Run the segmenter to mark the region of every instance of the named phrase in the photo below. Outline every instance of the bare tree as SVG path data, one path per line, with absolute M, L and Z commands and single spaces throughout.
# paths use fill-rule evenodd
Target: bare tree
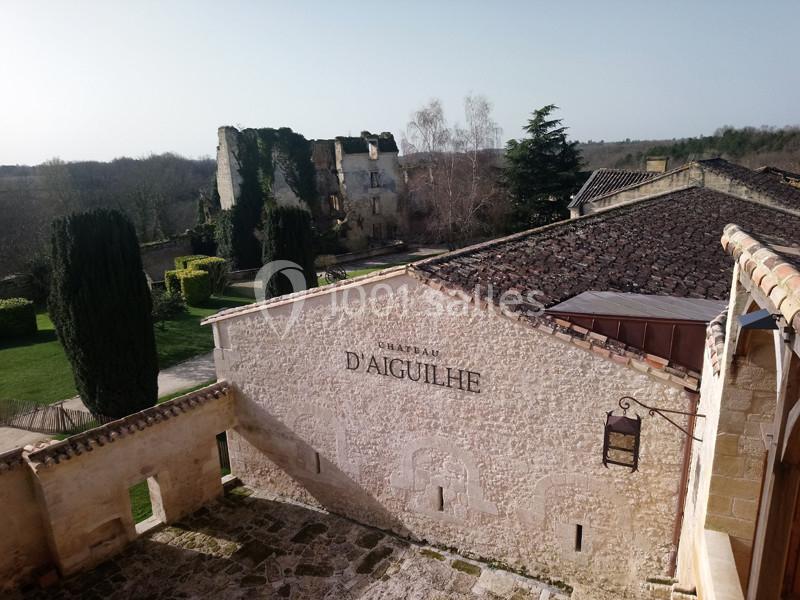
M 80 202 L 79 196 L 66 163 L 61 159 L 56 157 L 41 164 L 38 168 L 44 189 L 54 205 L 57 214 L 67 214 L 77 209 Z
M 491 104 L 484 96 L 470 96 L 465 97 L 464 108 L 465 126 L 448 126 L 440 101 L 435 99 L 413 113 L 402 142 L 409 166 L 409 189 L 417 205 L 425 215 L 428 233 L 433 238 L 454 247 L 474 237 L 497 232 L 505 214 L 507 203 L 498 183 L 498 153 L 493 151 L 499 143 L 500 129 L 491 117 Z

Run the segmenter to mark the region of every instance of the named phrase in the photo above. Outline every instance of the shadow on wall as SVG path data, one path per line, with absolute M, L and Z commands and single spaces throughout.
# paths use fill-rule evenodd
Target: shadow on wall
M 314 448 L 292 430 L 261 407 L 252 403 L 237 402 L 236 407 L 239 425 L 235 431 L 248 444 L 263 455 L 260 461 L 264 466 L 264 473 L 253 472 L 252 458 L 245 460 L 250 468 L 250 472 L 235 463 L 237 451 L 232 453 L 233 472 L 249 485 L 254 487 L 271 486 L 276 494 L 291 496 L 298 500 L 318 504 L 328 510 L 395 533 L 405 537 L 411 537 L 411 533 L 399 519 L 389 513 L 387 509 L 337 465 L 326 457 L 325 452 L 337 456 L 338 464 L 343 464 L 347 455 L 342 437 L 336 435 L 335 426 L 323 411 L 320 419 L 327 428 L 317 427 L 313 439 L 319 440 L 320 448 Z M 286 482 L 275 482 L 275 470 L 274 465 L 288 477 Z M 296 415 L 298 422 L 309 415 Z M 232 445 L 239 443 L 234 436 L 229 436 L 235 440 Z M 326 445 L 325 437 L 331 438 Z M 247 426 L 256 422 L 258 426 Z

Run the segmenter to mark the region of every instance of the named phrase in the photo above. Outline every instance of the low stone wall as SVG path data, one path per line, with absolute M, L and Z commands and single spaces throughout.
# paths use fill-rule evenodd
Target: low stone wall
M 182 235 L 171 239 L 162 241 L 145 244 L 141 245 L 141 253 L 144 270 L 153 281 L 162 281 L 164 278 L 164 271 L 174 269 L 174 259 L 179 256 L 183 256 L 193 254 L 190 239 L 188 235 Z
M 180 519 L 222 494 L 219 456 L 215 435 L 234 426 L 233 395 L 226 383 L 222 382 L 78 435 L 36 449 L 29 447 L 0 463 L 0 525 L 4 534 L 0 538 L 0 589 L 12 587 L 56 566 L 62 575 L 68 575 L 93 566 L 117 553 L 137 535 L 130 504 L 129 488 L 147 479 L 155 519 L 167 523 Z
M 346 253 L 332 256 L 334 260 L 333 264 L 344 264 L 379 256 L 400 252 L 406 249 L 406 243 L 402 241 L 396 241 L 386 245 L 357 252 Z
M 17 274 L 4 277 L 0 280 L 0 298 L 23 298 L 32 299 L 34 293 L 33 288 L 30 283 L 30 279 L 27 275 L 21 274 Z
M 24 459 L 22 448 L 0 454 L 0 532 L 0 591 L 14 587 L 18 584 L 32 579 L 50 564 L 50 555 L 47 544 L 42 515 L 29 469 Z

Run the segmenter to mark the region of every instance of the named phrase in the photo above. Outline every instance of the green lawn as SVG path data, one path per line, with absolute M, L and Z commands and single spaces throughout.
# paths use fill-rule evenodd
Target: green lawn
M 146 480 L 137 484 L 130 488 L 129 493 L 134 522 L 138 523 L 152 516 L 152 507 L 149 492 L 149 488 Z
M 0 344 L 0 401 L 12 398 L 47 403 L 56 402 L 76 395 L 71 369 L 61 346 L 56 337 L 53 325 L 46 313 L 39 313 L 37 317 L 38 333 L 28 338 Z M 222 309 L 247 304 L 253 300 L 224 296 L 212 298 L 205 307 L 189 307 L 187 313 L 156 327 L 156 339 L 160 368 L 165 368 L 192 357 L 210 351 L 213 347 L 212 328 L 199 326 L 202 319 Z

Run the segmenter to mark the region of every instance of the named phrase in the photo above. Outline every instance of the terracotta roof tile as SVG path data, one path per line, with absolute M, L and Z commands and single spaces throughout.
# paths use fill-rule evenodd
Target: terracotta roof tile
M 547 308 L 585 291 L 596 290 L 727 300 L 733 266 L 715 242 L 726 224 L 734 221 L 754 230 L 768 230 L 791 239 L 800 233 L 800 217 L 763 205 L 704 188 L 688 188 L 632 204 L 503 238 L 416 263 L 411 269 L 471 294 L 478 284 L 484 297 L 488 284 L 493 286 L 494 298 L 513 288 L 525 294 L 539 292 L 534 297 Z M 732 243 L 734 257 L 739 255 L 738 243 Z M 766 273 L 767 284 L 774 279 Z
M 62 441 L 55 441 L 31 448 L 27 456 L 28 461 L 36 468 L 41 466 L 50 467 L 83 453 L 93 451 L 95 447 L 102 446 L 142 430 L 160 422 L 182 414 L 206 402 L 226 396 L 230 389 L 226 381 L 222 381 L 185 395 L 70 437 Z
M 707 327 L 707 334 L 706 343 L 714 374 L 718 375 L 721 368 L 720 364 L 724 353 L 725 337 L 725 332 L 727 321 L 727 309 L 709 323 Z
M 733 180 L 751 189 L 768 195 L 778 204 L 786 208 L 795 210 L 800 209 L 800 188 L 787 182 L 785 176 L 776 176 L 776 169 L 764 168 L 753 170 L 743 166 L 732 163 L 720 158 L 697 161 L 701 166 Z
M 634 171 L 606 168 L 602 168 L 594 171 L 581 188 L 575 195 L 570 203 L 569 208 L 577 207 L 612 192 L 653 179 L 662 174 L 656 172 Z
M 732 224 L 725 227 L 722 238 L 723 247 L 733 256 L 737 256 L 740 264 L 745 266 L 745 272 L 769 298 L 774 306 L 799 333 L 797 318 L 800 313 L 800 248 L 789 238 L 775 238 L 778 222 L 767 228 L 771 233 L 767 235 L 750 234 L 738 225 Z

